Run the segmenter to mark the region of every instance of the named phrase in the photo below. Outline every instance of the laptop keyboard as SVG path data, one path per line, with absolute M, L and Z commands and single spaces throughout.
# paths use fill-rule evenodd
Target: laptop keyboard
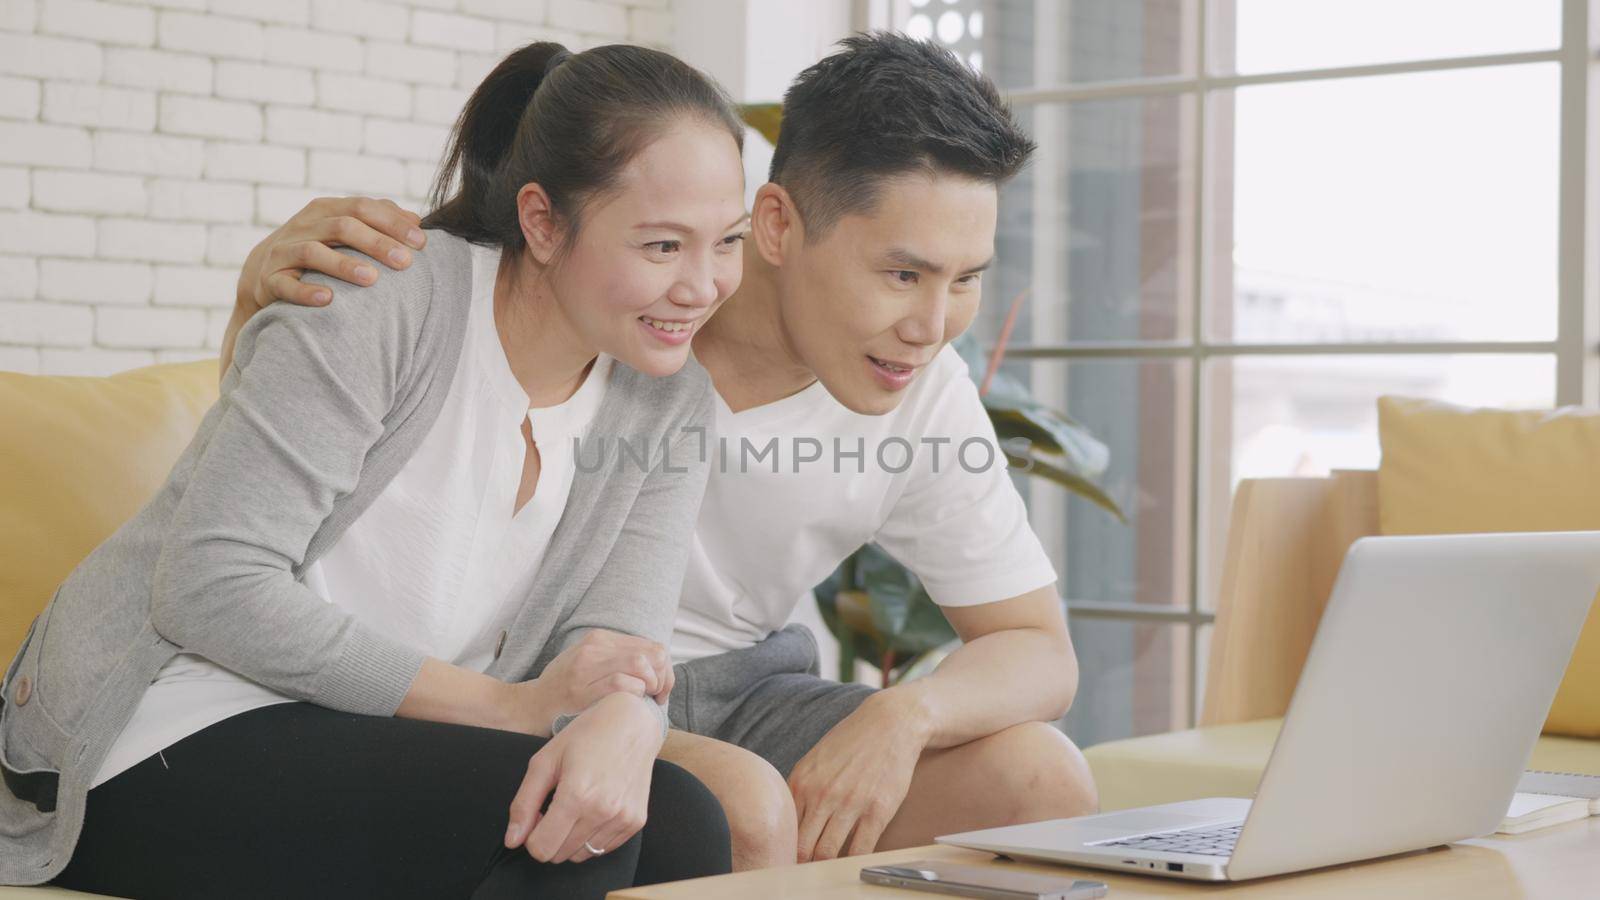
M 1130 837 L 1100 843 L 1095 846 L 1113 846 L 1141 850 L 1170 852 L 1225 857 L 1231 855 L 1243 823 L 1237 824 Z

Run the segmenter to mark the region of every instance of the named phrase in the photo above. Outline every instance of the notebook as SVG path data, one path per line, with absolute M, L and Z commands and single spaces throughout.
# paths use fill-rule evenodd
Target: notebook
M 1506 817 L 1496 831 L 1503 834 L 1518 834 L 1600 814 L 1600 776 L 1569 773 L 1528 771 L 1522 776 Z

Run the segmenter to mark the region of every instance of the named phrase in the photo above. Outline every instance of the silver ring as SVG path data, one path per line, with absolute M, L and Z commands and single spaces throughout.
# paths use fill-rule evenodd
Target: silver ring
M 586 840 L 583 845 L 586 850 L 594 856 L 599 856 L 604 854 L 606 850 L 602 848 L 597 848 L 593 846 Z

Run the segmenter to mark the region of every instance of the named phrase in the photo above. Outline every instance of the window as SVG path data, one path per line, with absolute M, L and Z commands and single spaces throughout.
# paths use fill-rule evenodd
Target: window
M 1597 0 L 881 0 L 898 28 L 943 42 L 999 83 L 1041 146 L 1031 166 L 1002 192 L 995 268 L 975 334 L 991 345 L 1014 297 L 1028 293 L 1005 365 L 1041 397 L 1092 427 L 1113 449 L 1108 487 L 1130 514 L 1125 526 L 1049 484 L 1018 481 L 1061 573 L 1084 682 L 1066 727 L 1082 746 L 1195 723 L 1232 490 L 1242 477 L 1317 474 L 1378 464 L 1375 397 L 1391 393 L 1514 408 L 1600 400 L 1600 279 L 1595 92 Z

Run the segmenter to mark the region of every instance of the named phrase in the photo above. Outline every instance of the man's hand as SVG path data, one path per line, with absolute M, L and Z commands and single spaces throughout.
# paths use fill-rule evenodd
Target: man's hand
M 396 269 L 406 269 L 412 259 L 407 246 L 420 250 L 426 243 L 419 216 L 387 200 L 357 197 L 315 199 L 252 249 L 240 274 L 236 302 L 254 311 L 280 299 L 308 307 L 330 302 L 331 294 L 326 287 L 302 284 L 300 277 L 308 269 L 359 285 L 371 285 L 379 275 L 373 268 L 331 249 L 340 246 L 352 247 Z
M 872 695 L 854 712 L 839 723 L 798 762 L 788 779 L 799 819 L 797 858 L 800 863 L 873 852 L 881 835 L 906 798 L 916 765 L 929 739 L 916 682 Z
M 309 270 L 364 286 L 375 282 L 379 273 L 371 266 L 334 251 L 334 246 L 350 246 L 399 270 L 410 266 L 411 254 L 402 243 L 421 250 L 426 241 L 418 216 L 387 200 L 357 198 L 317 198 L 253 248 L 243 266 L 237 286 L 235 307 L 223 337 L 220 355 L 220 374 L 228 372 L 237 334 L 256 312 L 278 300 L 306 306 L 321 306 L 331 301 L 331 292 L 325 287 L 301 283 L 300 277 Z
M 645 704 L 654 701 L 615 693 L 596 703 L 533 755 L 521 786 L 511 804 L 505 847 L 524 846 L 532 857 L 543 862 L 583 862 L 593 856 L 583 845 L 587 842 L 598 851 L 612 851 L 644 827 L 653 766 L 662 742 L 659 718 Z M 553 789 L 554 795 L 547 811 L 540 812 Z

